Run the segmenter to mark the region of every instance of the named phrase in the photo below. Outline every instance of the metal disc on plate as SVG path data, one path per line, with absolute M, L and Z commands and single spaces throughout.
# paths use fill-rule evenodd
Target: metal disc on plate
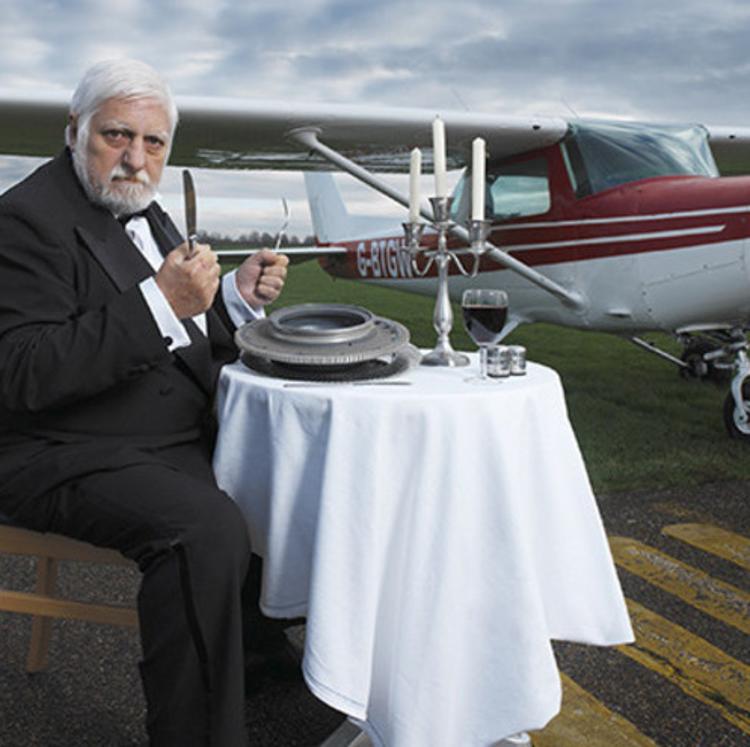
M 393 354 L 409 342 L 409 332 L 404 326 L 395 321 L 375 316 L 363 307 L 341 304 L 304 304 L 276 310 L 265 319 L 255 320 L 239 328 L 235 334 L 235 341 L 242 352 L 257 358 L 264 358 L 276 363 L 320 367 L 352 365 Z
M 374 380 L 396 376 L 419 364 L 421 356 L 418 350 L 411 344 L 407 344 L 393 355 L 348 365 L 334 366 L 297 365 L 280 363 L 246 353 L 242 354 L 242 360 L 249 368 L 258 373 L 275 378 L 306 381 L 344 382 Z
M 294 343 L 314 344 L 319 343 L 340 343 L 360 339 L 371 333 L 375 322 L 375 316 L 368 310 L 357 306 L 326 304 L 303 304 L 278 310 L 270 315 L 269 319 L 274 337 Z

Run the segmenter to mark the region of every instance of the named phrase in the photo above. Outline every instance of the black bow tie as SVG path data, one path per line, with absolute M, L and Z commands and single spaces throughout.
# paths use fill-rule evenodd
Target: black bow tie
M 134 218 L 141 217 L 147 217 L 147 214 L 150 208 L 150 205 L 143 209 L 143 210 L 128 214 L 122 215 L 117 218 L 118 222 L 124 227 L 128 222 Z

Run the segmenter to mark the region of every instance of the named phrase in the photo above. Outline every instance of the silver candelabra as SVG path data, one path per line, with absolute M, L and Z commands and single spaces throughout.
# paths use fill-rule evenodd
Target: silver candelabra
M 448 288 L 450 263 L 454 263 L 464 277 L 474 277 L 478 274 L 481 255 L 486 251 L 485 244 L 490 228 L 490 220 L 472 220 L 469 225 L 470 247 L 463 249 L 448 249 L 448 235 L 454 224 L 450 218 L 452 197 L 431 197 L 433 218 L 431 222 L 437 233 L 437 247 L 424 247 L 421 243 L 426 223 L 419 221 L 410 221 L 403 224 L 407 246 L 402 250 L 408 253 L 413 271 L 419 277 L 425 277 L 432 267 L 436 264 L 438 281 L 433 318 L 433 325 L 438 337 L 434 349 L 422 357 L 422 365 L 458 367 L 468 365 L 469 357 L 452 349 L 449 337 L 453 324 L 453 315 Z M 464 262 L 468 259 L 472 262 L 468 269 Z M 420 266 L 420 254 L 426 261 Z

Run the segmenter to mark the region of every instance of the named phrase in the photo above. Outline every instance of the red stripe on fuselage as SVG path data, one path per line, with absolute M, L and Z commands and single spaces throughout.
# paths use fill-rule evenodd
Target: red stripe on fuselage
M 748 221 L 750 209 L 746 213 L 699 217 L 671 218 L 645 221 L 598 224 L 583 224 L 572 226 L 536 228 L 529 225 L 529 230 L 496 230 L 491 236 L 493 243 L 529 265 L 543 265 L 596 259 L 641 253 L 689 248 L 723 242 L 740 240 L 747 237 L 750 232 Z
M 530 267 L 607 258 L 650 252 L 677 250 L 745 239 L 750 233 L 750 178 L 662 177 L 625 185 L 581 200 L 561 201 L 546 215 L 495 225 L 491 234 L 491 242 Z M 404 274 L 363 274 L 358 269 L 356 247 L 360 247 L 360 269 L 363 244 L 366 254 L 389 241 L 404 242 L 401 235 L 341 243 L 350 249 L 345 258 L 321 260 L 323 265 L 331 274 L 362 278 L 412 277 Z M 483 271 L 503 269 L 501 264 L 485 257 L 480 264 Z M 435 234 L 427 234 L 422 243 L 434 247 L 436 239 Z M 464 246 L 457 241 L 450 241 L 452 247 Z M 450 274 L 458 274 L 459 270 L 451 265 Z
M 492 243 L 531 267 L 607 258 L 641 253 L 684 249 L 747 238 L 750 231 L 750 209 L 744 213 L 697 218 L 693 217 L 660 219 L 652 221 L 578 225 L 537 227 L 530 223 L 515 230 L 496 229 L 491 236 Z M 411 277 L 400 272 L 395 275 L 385 272 L 376 275 L 370 271 L 363 275 L 357 267 L 357 248 L 364 244 L 366 256 L 370 258 L 373 251 L 377 253 L 386 242 L 401 243 L 401 237 L 392 236 L 353 242 L 339 242 L 349 249 L 345 259 L 323 258 L 322 263 L 329 272 L 348 277 L 365 277 L 378 279 Z M 488 258 L 483 258 L 480 266 L 482 271 L 492 271 L 502 268 L 502 264 Z M 434 237 L 426 237 L 425 243 L 434 244 Z M 459 270 L 451 265 L 450 274 L 458 274 Z M 450 242 L 456 247 L 464 246 L 457 242 Z M 434 276 L 437 272 L 429 271 L 428 276 Z

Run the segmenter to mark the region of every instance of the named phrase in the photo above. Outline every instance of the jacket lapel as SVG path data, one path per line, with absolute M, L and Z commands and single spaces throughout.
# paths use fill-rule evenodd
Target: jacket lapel
M 79 224 L 75 229 L 77 235 L 80 240 L 89 251 L 120 292 L 125 291 L 154 274 L 153 269 L 137 248 L 128 237 L 113 217 L 110 219 L 111 227 L 104 225 L 98 231 Z
M 153 202 L 149 207 L 146 213 L 146 217 L 155 239 L 165 254 L 183 243 L 184 239 L 167 213 L 163 211 L 157 203 Z M 224 346 L 233 346 L 232 337 L 232 331 L 228 330 L 226 325 L 221 316 L 215 309 L 216 302 L 206 313 L 207 327 L 211 339 Z M 221 290 L 219 288 L 217 302 L 220 301 Z M 197 327 L 194 334 L 201 334 Z
M 153 273 L 149 264 L 129 239 L 111 213 L 104 208 L 93 204 L 88 198 L 75 173 L 70 153 L 67 147 L 52 163 L 52 174 L 66 203 L 68 215 L 72 216 L 71 226 L 80 242 L 89 252 L 121 293 L 138 283 Z
M 156 202 L 152 202 L 146 211 L 145 215 L 155 239 L 160 248 L 165 255 L 170 251 L 180 245 L 184 240 L 173 222 L 169 217 Z
M 206 391 L 211 393 L 213 388 L 213 379 L 211 349 L 211 345 L 208 337 L 202 333 L 192 319 L 186 319 L 183 323 L 191 340 L 191 345 L 174 351 L 176 356 L 185 363 Z M 154 237 L 164 256 L 185 241 L 171 219 L 156 202 L 152 202 L 145 214 Z M 211 330 L 211 318 L 215 314 L 210 308 L 206 313 L 208 329 Z
M 91 203 L 85 195 L 73 170 L 68 153 L 59 159 L 61 178 L 67 183 L 65 191 L 75 215 L 80 216 L 76 221 L 75 232 L 80 242 L 89 252 L 120 292 L 124 292 L 154 274 L 154 270 L 110 212 Z M 175 355 L 186 367 L 202 388 L 211 393 L 213 387 L 211 342 L 189 319 L 185 326 L 192 341 L 190 346 L 176 350 Z M 146 214 L 155 240 L 165 254 L 183 242 L 183 238 L 171 219 L 156 203 L 152 203 Z M 209 309 L 207 316 L 209 333 L 231 338 L 214 309 Z

